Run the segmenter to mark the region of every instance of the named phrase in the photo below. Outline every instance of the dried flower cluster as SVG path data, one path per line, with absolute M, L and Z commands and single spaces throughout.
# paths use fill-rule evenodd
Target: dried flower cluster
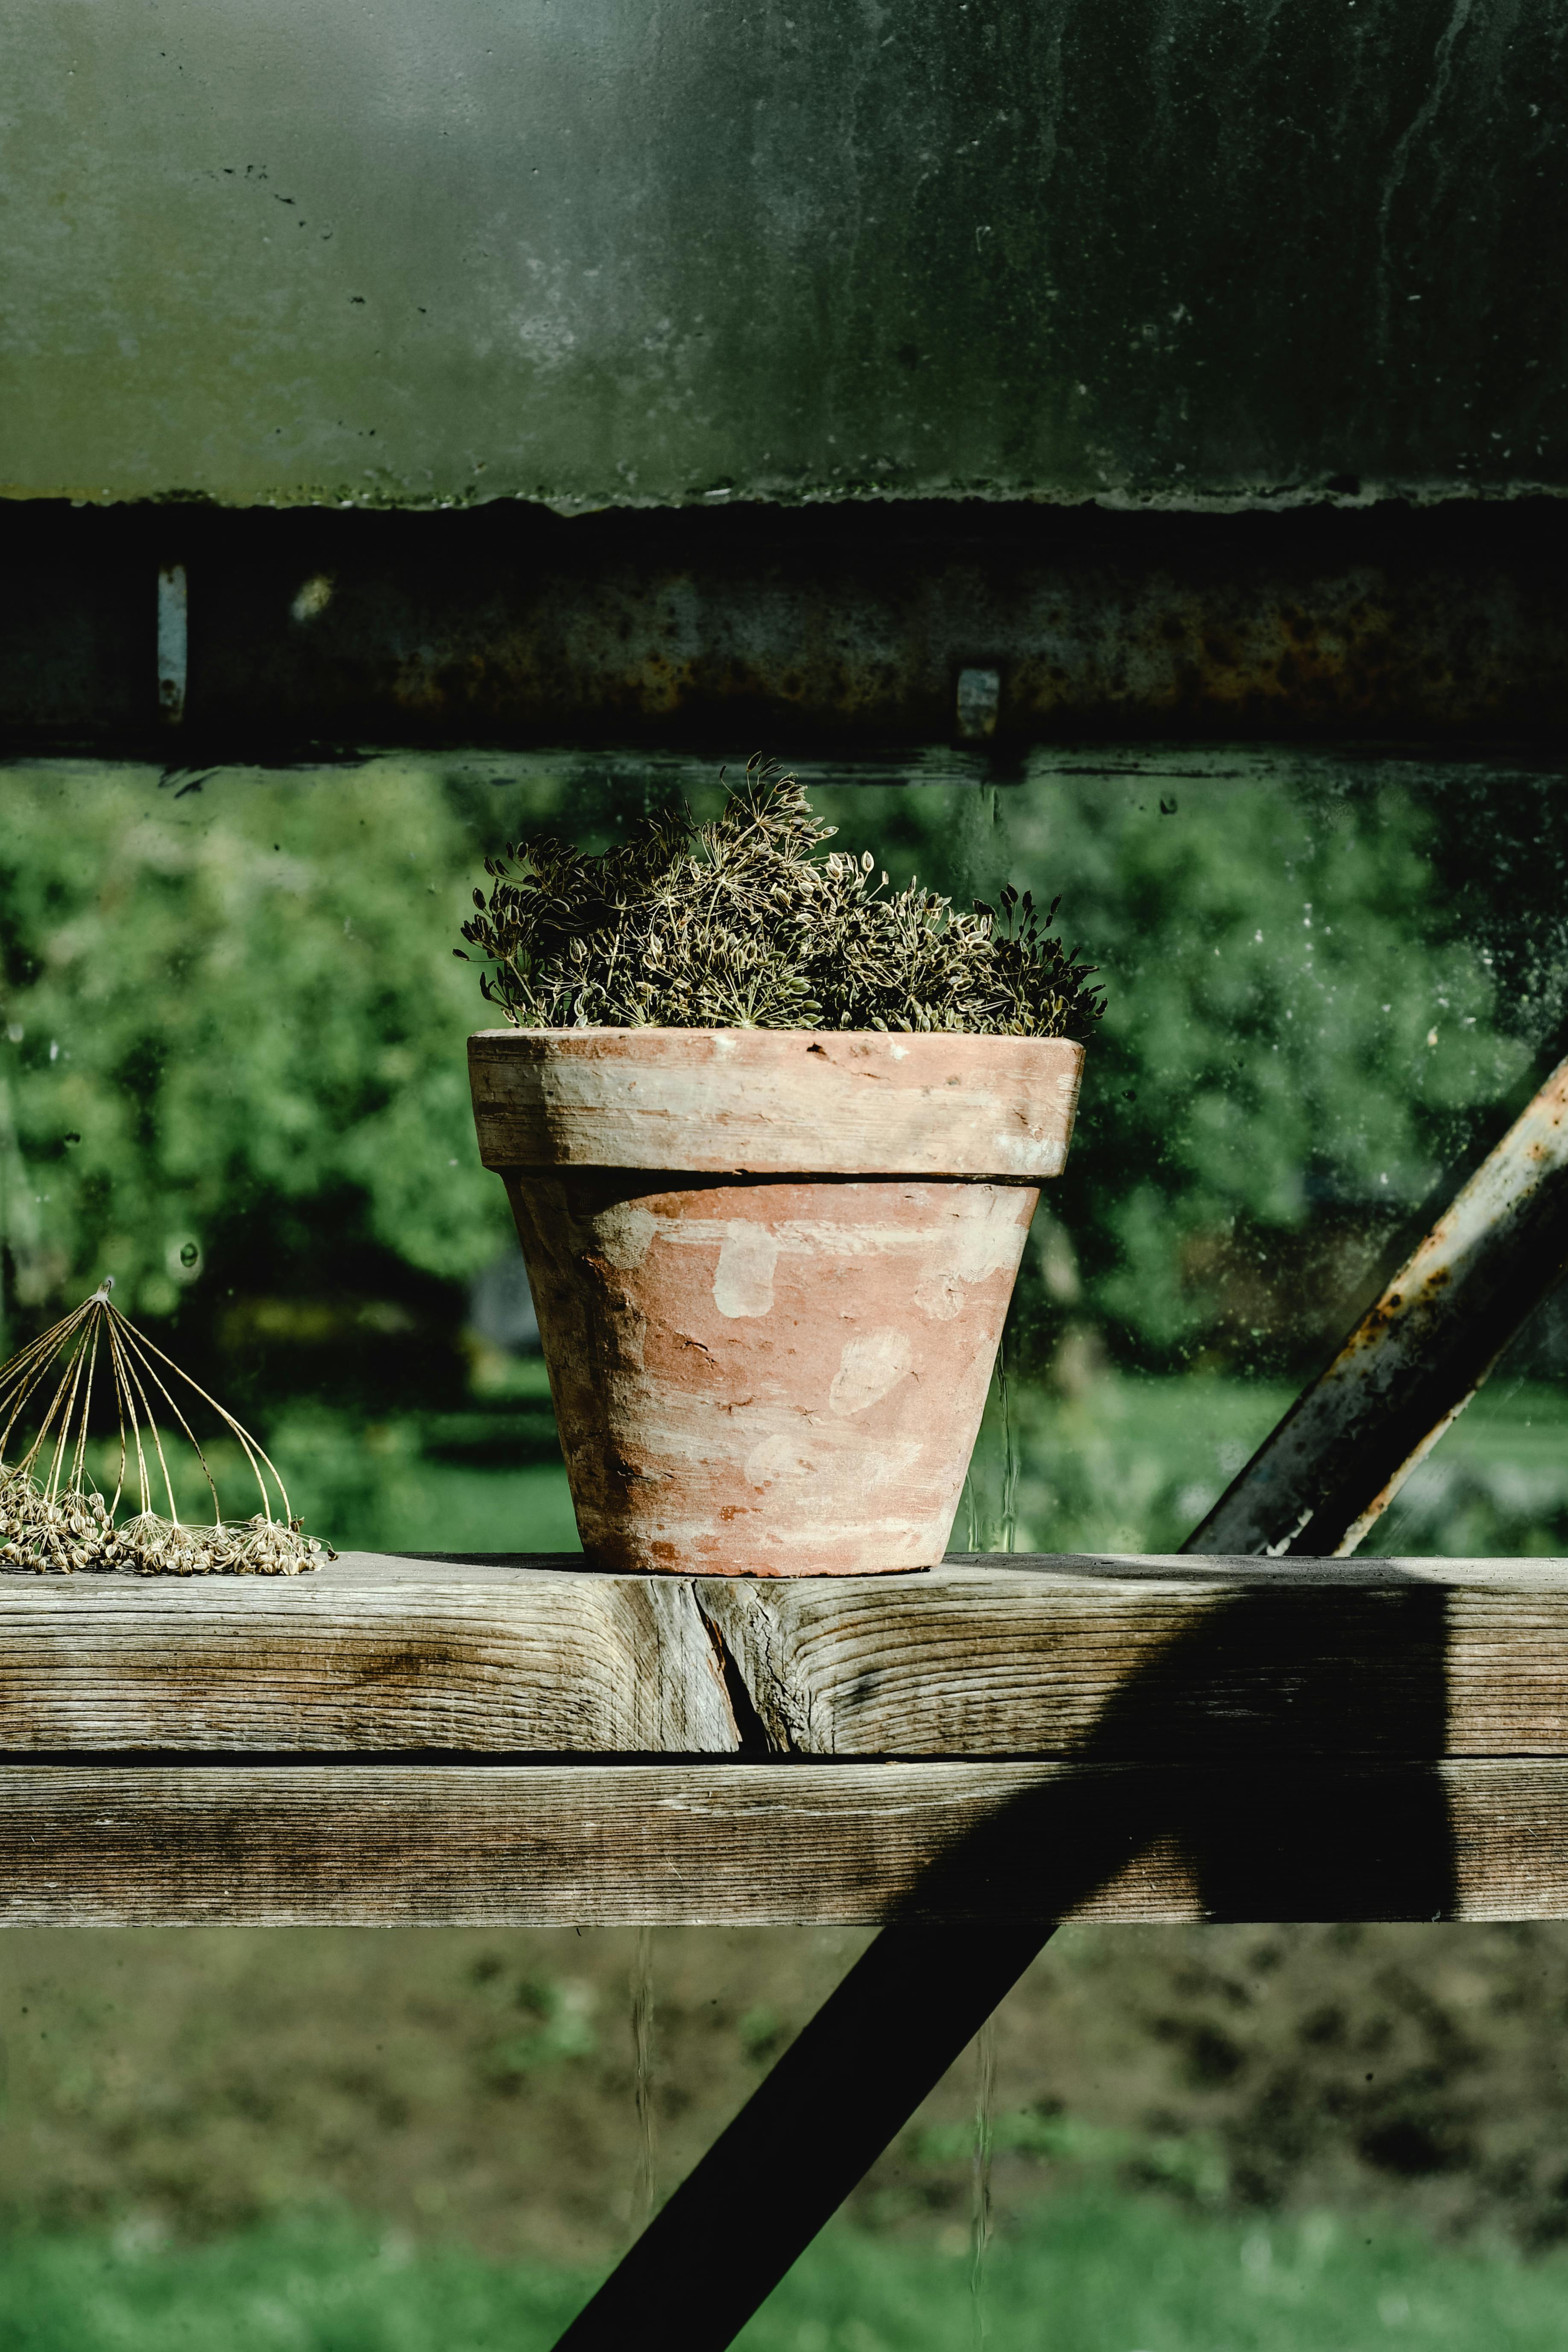
M 300 1533 L 297 1526 L 258 1515 L 247 1522 L 192 1526 L 144 1510 L 117 1526 L 100 1492 L 68 1486 L 50 1498 L 25 1471 L 0 1472 L 0 1560 L 7 1568 L 46 1573 L 126 1570 L 145 1574 L 295 1574 L 312 1566 L 322 1551 L 320 1542 Z
M 0 1369 L 0 1569 L 47 1573 L 127 1570 L 146 1574 L 296 1574 L 313 1566 L 324 1549 L 290 1517 L 286 1493 L 273 1464 L 239 1424 L 132 1327 L 110 1301 L 108 1281 L 92 1297 Z M 159 1368 L 160 1364 L 216 1412 L 226 1432 L 237 1438 L 261 1490 L 263 1510 L 246 1521 L 225 1522 L 205 1456 Z M 179 1519 L 163 1439 L 153 1414 L 153 1396 L 162 1400 L 195 1452 L 213 1499 L 214 1520 L 194 1526 Z M 105 1358 L 119 1416 L 119 1475 L 109 1500 L 90 1483 L 87 1469 L 89 1417 L 100 1354 Z M 3 1452 L 18 1421 L 36 1401 L 40 1425 L 18 1462 L 5 1464 Z M 132 1462 L 140 1507 L 118 1525 L 117 1514 Z M 155 1462 L 168 1505 L 167 1517 L 152 1509 Z
M 513 1025 L 535 1027 L 645 1026 L 925 1031 L 1044 1036 L 1081 1035 L 1102 1015 L 1103 997 L 1088 984 L 1094 968 L 1073 962 L 1047 929 L 1057 907 L 1038 918 L 1029 896 L 1005 889 L 1000 911 L 982 903 L 963 913 L 917 883 L 895 892 L 869 853 L 814 855 L 837 829 L 818 822 L 795 778 L 773 779 L 754 761 L 715 822 L 699 827 L 682 805 L 641 822 L 626 843 L 595 857 L 549 837 L 519 844 L 485 864 L 493 884 L 461 934 L 494 968 L 480 976 L 483 993 Z

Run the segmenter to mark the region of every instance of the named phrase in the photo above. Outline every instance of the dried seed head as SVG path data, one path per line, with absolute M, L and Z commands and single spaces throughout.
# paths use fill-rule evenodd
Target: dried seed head
M 624 842 L 596 858 L 551 838 L 510 848 L 517 877 L 500 874 L 461 935 L 489 961 L 480 992 L 515 1024 L 552 1028 L 646 1025 L 864 1029 L 1082 1036 L 1105 1009 L 1090 967 L 1070 960 L 1057 939 L 1043 935 L 1029 898 L 1004 892 L 1005 921 L 982 901 L 967 915 L 915 881 L 897 893 L 871 853 L 821 852 L 835 830 L 817 820 L 798 782 L 754 760 L 717 820 L 701 827 L 677 803 L 641 822 Z
M 48 1573 L 127 1570 L 145 1573 L 294 1573 L 313 1565 L 323 1547 L 300 1532 L 276 1467 L 241 1425 L 110 1304 L 110 1278 L 91 1297 L 0 1368 L 0 1559 L 6 1569 Z M 262 1514 L 237 1526 L 223 1521 L 211 1473 L 187 1415 L 195 1399 L 211 1408 L 241 1451 L 260 1492 Z M 119 1471 L 110 1500 L 93 1485 L 89 1465 L 89 1421 L 96 1377 L 101 1371 L 116 1400 Z M 213 1502 L 212 1522 L 194 1527 L 178 1519 L 168 1461 L 174 1442 L 157 1424 L 161 1408 L 195 1457 Z M 19 1457 L 7 1463 L 4 1452 L 24 1417 L 37 1432 Z M 129 1479 L 134 1485 L 139 1507 L 121 1525 L 115 1518 Z M 153 1509 L 153 1486 L 160 1484 L 168 1504 L 167 1517 Z

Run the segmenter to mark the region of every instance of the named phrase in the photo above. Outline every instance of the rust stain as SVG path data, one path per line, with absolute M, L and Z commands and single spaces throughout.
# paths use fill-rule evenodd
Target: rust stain
M 796 743 L 830 733 L 836 746 L 952 739 L 960 671 L 981 662 L 1000 679 L 995 733 L 1002 742 L 1066 729 L 1278 736 L 1294 730 L 1539 734 L 1568 725 L 1568 586 L 1550 520 L 1535 509 L 1272 515 L 1259 527 L 1226 519 L 863 502 L 790 513 L 770 508 L 557 518 L 500 502 L 446 516 L 182 514 L 181 532 L 203 581 L 203 635 L 184 727 L 217 742 L 230 727 L 264 739 L 317 732 L 447 740 L 471 732 L 656 740 L 710 725 L 735 740 L 769 734 L 784 717 Z M 151 654 L 123 675 L 110 648 L 141 629 L 149 560 L 144 516 L 38 516 L 19 569 L 46 580 L 37 624 L 0 648 L 0 725 L 30 734 L 111 735 L 153 684 Z M 81 582 L 90 577 L 99 621 L 84 635 Z
M 953 681 L 966 645 L 981 636 L 1002 679 L 998 733 L 1015 734 L 1042 723 L 1216 725 L 1238 732 L 1291 722 L 1331 726 L 1518 724 L 1523 698 L 1568 708 L 1543 646 L 1524 648 L 1481 603 L 1476 583 L 1452 572 L 1403 583 L 1381 574 L 1310 579 L 1292 593 L 1264 567 L 1249 578 L 1194 580 L 1090 568 L 1070 582 L 1031 564 L 981 581 L 940 558 L 920 577 L 917 610 L 909 580 L 695 576 L 688 571 L 627 581 L 613 601 L 568 578 L 526 594 L 504 619 L 491 607 L 402 657 L 391 680 L 391 700 L 406 719 L 503 716 L 566 721 L 574 711 L 625 725 L 775 708 L 803 721 L 952 733 Z
M 1348 1337 L 1321 1378 L 1310 1385 L 1184 1546 L 1187 1552 L 1342 1557 L 1352 1551 L 1485 1379 L 1510 1339 L 1568 1267 L 1568 1150 L 1557 1132 L 1568 1091 L 1568 1061 L 1562 1063 Z

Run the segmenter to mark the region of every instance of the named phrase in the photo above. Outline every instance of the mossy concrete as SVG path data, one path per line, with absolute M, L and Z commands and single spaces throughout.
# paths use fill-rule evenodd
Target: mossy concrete
M 1205 506 L 1563 489 L 1568 481 L 1563 299 L 1568 194 L 1562 103 L 1568 18 L 1553 0 L 387 0 L 350 11 L 302 0 L 109 0 L 48 8 L 0 0 L 8 22 L 6 320 L 0 489 L 15 496 L 420 505 L 526 496 L 573 511 L 607 503 L 958 495 Z

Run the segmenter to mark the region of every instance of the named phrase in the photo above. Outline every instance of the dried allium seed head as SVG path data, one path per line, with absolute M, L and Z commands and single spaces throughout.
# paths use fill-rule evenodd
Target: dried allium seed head
M 517 876 L 493 866 L 494 886 L 461 933 L 489 962 L 480 991 L 515 1025 L 816 1028 L 1082 1036 L 1104 1013 L 1091 967 L 1074 961 L 1041 927 L 1029 897 L 1005 890 L 1001 920 L 984 901 L 964 914 L 916 882 L 895 893 L 871 853 L 818 852 L 835 831 L 818 821 L 797 781 L 753 761 L 716 822 L 699 828 L 682 805 L 660 811 L 600 857 L 547 837 L 509 849 Z
M 150 1574 L 291 1574 L 313 1566 L 323 1547 L 300 1533 L 275 1466 L 247 1432 L 111 1306 L 107 1280 L 93 1297 L 0 1368 L 0 1559 L 8 1570 L 51 1573 L 129 1570 Z M 195 1398 L 212 1409 L 242 1453 L 259 1490 L 263 1511 L 237 1526 L 223 1520 L 212 1475 L 186 1415 Z M 95 1376 L 101 1370 L 116 1399 L 120 1466 L 110 1500 L 89 1482 L 88 1443 Z M 158 1428 L 153 1404 L 163 1407 L 198 1464 L 213 1502 L 213 1519 L 195 1526 L 179 1519 L 169 1467 L 170 1437 Z M 6 1463 L 3 1454 L 25 1413 L 37 1432 L 20 1457 Z M 139 1502 L 134 1514 L 117 1527 L 116 1513 L 130 1483 Z M 153 1485 L 160 1482 L 169 1507 L 166 1517 L 153 1507 Z

